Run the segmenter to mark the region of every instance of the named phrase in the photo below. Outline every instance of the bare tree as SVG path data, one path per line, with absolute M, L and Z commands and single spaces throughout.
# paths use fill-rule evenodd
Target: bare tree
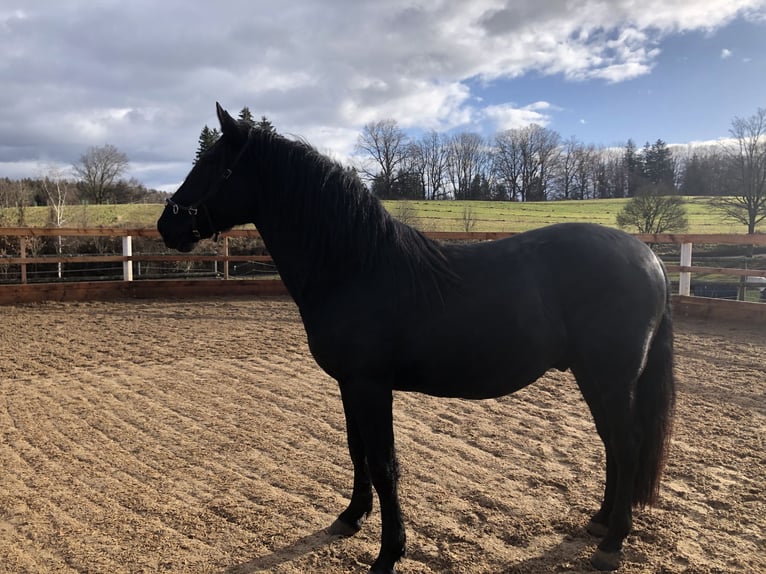
M 749 234 L 755 233 L 756 226 L 766 218 L 766 108 L 759 108 L 755 114 L 747 118 L 735 117 L 729 130 L 734 142 L 726 146 L 725 150 L 731 180 L 730 195 L 721 198 L 716 204 L 728 218 L 746 225 Z
M 575 187 L 576 199 L 591 199 L 595 197 L 594 192 L 596 187 L 597 171 L 597 167 L 599 162 L 598 153 L 594 146 L 591 144 L 586 147 L 582 148 L 577 155 L 575 167 Z
M 497 135 L 495 141 L 494 171 L 499 180 L 508 188 L 512 199 L 529 200 L 544 200 L 548 198 L 552 183 L 557 174 L 558 163 L 561 152 L 559 133 L 532 123 L 524 128 L 507 130 Z
M 393 196 L 393 188 L 407 155 L 409 142 L 407 136 L 394 119 L 388 119 L 366 124 L 358 138 L 356 146 L 356 153 L 365 155 L 367 159 L 372 159 L 371 165 L 359 165 L 359 172 L 370 181 L 374 183 L 373 188 L 381 198 L 389 198 Z
M 574 137 L 567 139 L 563 144 L 560 156 L 558 177 L 559 187 L 559 194 L 564 199 L 571 199 L 573 195 L 576 171 L 577 159 L 584 147 L 582 143 Z
M 120 151 L 114 146 L 110 144 L 98 147 L 91 147 L 81 157 L 78 163 L 73 164 L 74 172 L 80 180 L 86 198 L 98 204 L 103 204 L 109 199 L 109 195 L 116 181 L 128 169 L 129 163 L 127 155 Z
M 64 171 L 55 167 L 43 168 L 43 175 L 41 178 L 41 186 L 46 196 L 51 213 L 50 222 L 56 227 L 62 227 L 66 221 L 65 216 L 65 209 L 67 202 L 67 198 L 70 192 L 70 182 L 66 180 Z
M 547 200 L 551 184 L 555 178 L 561 151 L 560 144 L 560 135 L 556 132 L 540 126 L 533 124 L 528 128 L 532 145 L 533 158 L 532 163 L 535 174 L 533 181 L 537 182 L 537 188 L 530 189 L 530 193 L 535 194 L 529 199 L 540 200 Z
M 639 233 L 652 234 L 674 231 L 685 231 L 688 227 L 688 221 L 684 204 L 681 197 L 672 193 L 672 188 L 662 184 L 646 184 L 637 190 L 635 195 L 625 205 L 622 211 L 617 214 L 617 225 L 624 229 L 636 228 Z
M 509 198 L 512 201 L 523 199 L 523 195 L 521 187 L 521 172 L 522 160 L 520 148 L 516 134 L 517 130 L 506 130 L 495 135 L 495 142 L 493 158 L 493 171 L 498 181 L 508 190 Z
M 62 227 L 66 221 L 65 216 L 65 210 L 67 199 L 70 189 L 70 182 L 67 181 L 63 170 L 53 167 L 44 169 L 44 174 L 41 180 L 41 186 L 46 195 L 50 211 L 50 223 L 57 227 Z M 56 249 L 57 253 L 60 257 L 63 252 L 63 236 L 57 236 Z M 63 265 L 60 261 L 57 265 L 57 273 L 59 280 L 63 275 Z
M 472 232 L 477 224 L 477 217 L 470 203 L 467 203 L 463 206 L 461 222 L 462 228 L 465 232 Z
M 419 176 L 423 190 L 425 199 L 445 199 L 447 192 L 447 159 L 448 153 L 446 136 L 433 130 L 424 135 L 420 140 L 412 143 L 409 152 L 412 162 L 412 168 Z
M 4 179 L 0 184 L 0 225 L 7 224 L 18 225 L 20 226 L 25 225 L 26 207 L 30 204 L 30 190 L 23 180 L 13 181 L 9 179 Z M 3 208 L 15 208 L 15 217 L 10 214 L 10 211 L 4 213 Z
M 412 227 L 417 227 L 419 221 L 416 210 L 414 208 L 411 201 L 407 200 L 401 200 L 396 202 L 390 207 L 390 214 L 402 223 Z
M 749 234 L 754 234 L 758 224 L 766 219 L 766 108 L 759 108 L 755 114 L 747 118 L 734 117 L 730 131 L 733 142 L 725 148 L 728 170 L 730 177 L 730 195 L 719 197 L 715 204 L 728 218 L 746 225 Z M 746 294 L 746 276 L 740 279 L 739 299 L 744 301 Z M 754 251 L 753 244 L 746 246 L 745 257 L 749 268 Z
M 477 179 L 487 178 L 490 165 L 490 155 L 483 138 L 475 133 L 462 132 L 452 137 L 449 142 L 447 161 L 447 173 L 452 186 L 455 199 L 489 199 L 480 197 L 472 197 L 472 190 Z

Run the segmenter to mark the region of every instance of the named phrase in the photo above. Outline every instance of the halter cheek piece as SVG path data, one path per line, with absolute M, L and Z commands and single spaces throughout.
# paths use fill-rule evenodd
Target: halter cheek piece
M 216 242 L 220 233 L 216 228 L 213 222 L 208 209 L 204 202 L 220 191 L 221 187 L 226 180 L 228 180 L 232 173 L 232 169 L 227 169 L 223 174 L 219 183 L 199 200 L 189 206 L 182 205 L 176 202 L 171 198 L 166 199 L 165 205 L 171 207 L 173 216 L 181 213 L 185 213 L 191 216 L 193 224 L 192 230 L 192 234 L 196 240 L 200 240 L 201 236 L 199 229 L 198 220 L 199 211 L 203 212 L 208 224 L 213 231 L 213 240 Z
M 183 205 L 176 202 L 171 198 L 166 199 L 165 206 L 171 208 L 173 216 L 182 213 L 187 214 L 193 218 L 193 222 L 192 233 L 196 240 L 201 239 L 198 223 L 198 216 L 201 210 L 207 220 L 208 224 L 213 231 L 213 240 L 216 242 L 220 233 L 213 222 L 205 202 L 215 195 L 220 192 L 225 182 L 229 180 L 233 172 L 233 168 L 238 164 L 245 152 L 249 146 L 252 130 L 248 132 L 247 140 L 233 162 L 231 167 L 226 169 L 222 174 L 217 183 L 205 194 L 200 199 L 188 206 Z

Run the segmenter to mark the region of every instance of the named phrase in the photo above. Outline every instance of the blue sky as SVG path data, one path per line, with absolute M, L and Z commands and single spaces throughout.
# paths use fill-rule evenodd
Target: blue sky
M 766 22 L 749 22 L 740 17 L 726 26 L 713 32 L 693 31 L 666 37 L 657 43 L 658 54 L 649 73 L 620 82 L 610 82 L 599 79 L 578 81 L 566 79 L 560 75 L 548 76 L 533 72 L 512 80 L 500 81 L 487 85 L 480 81 L 472 82 L 472 93 L 488 102 L 509 101 L 521 106 L 540 101 L 550 102 L 552 109 L 547 127 L 556 130 L 565 139 L 573 136 L 584 142 L 607 146 L 624 144 L 631 137 L 638 146 L 661 139 L 668 143 L 684 143 L 715 140 L 726 136 L 734 116 L 750 116 L 760 107 L 766 107 Z
M 622 145 L 630 137 L 639 147 L 660 138 L 672 145 L 725 138 L 734 116 L 750 116 L 766 104 L 766 0 L 575 0 L 542 2 L 535 0 L 349 0 L 316 1 L 228 0 L 206 3 L 103 0 L 0 0 L 0 177 L 38 176 L 54 168 L 65 171 L 91 146 L 113 144 L 131 159 L 131 175 L 150 187 L 173 191 L 190 168 L 202 125 L 214 126 L 216 100 L 235 113 L 247 105 L 256 116 L 266 115 L 281 132 L 300 136 L 342 161 L 352 161 L 356 139 L 367 122 L 391 118 L 415 135 L 425 130 L 478 132 L 489 138 L 499 130 L 521 127 L 533 122 L 596 146 Z

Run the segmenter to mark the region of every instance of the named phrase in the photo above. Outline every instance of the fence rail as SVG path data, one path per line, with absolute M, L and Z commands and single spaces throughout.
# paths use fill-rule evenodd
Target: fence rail
M 4 275 L 0 275 L 1 288 L 32 283 L 59 283 L 67 281 L 66 272 L 75 265 L 111 264 L 112 279 L 128 282 L 154 280 L 158 278 L 140 272 L 136 274 L 137 267 L 148 264 L 186 265 L 190 268 L 177 270 L 175 276 L 188 281 L 193 266 L 208 263 L 213 265 L 215 278 L 233 279 L 230 266 L 240 264 L 268 265 L 271 261 L 269 254 L 232 254 L 230 244 L 232 239 L 254 240 L 261 237 L 256 229 L 237 229 L 226 232 L 219 244 L 207 243 L 214 253 L 190 254 L 162 251 L 159 232 L 152 228 L 55 228 L 7 227 L 0 229 L 0 270 L 5 270 Z M 691 276 L 715 275 L 742 278 L 759 278 L 766 282 L 766 268 L 747 269 L 722 266 L 692 266 L 692 251 L 694 247 L 713 245 L 766 247 L 766 234 L 645 234 L 635 236 L 647 243 L 658 246 L 677 246 L 681 248 L 677 264 L 666 258 L 666 265 L 670 273 L 678 273 L 678 294 L 684 296 L 691 295 Z M 112 241 L 121 240 L 121 249 L 117 252 L 89 254 L 56 252 L 48 254 L 36 253 L 32 243 L 43 238 L 55 239 L 54 245 L 62 246 L 62 238 L 105 238 Z M 509 232 L 427 232 L 427 236 L 444 241 L 480 241 L 497 239 L 515 235 Z M 45 280 L 30 281 L 29 271 L 32 266 L 47 266 Z M 133 252 L 133 241 L 136 237 L 150 242 L 153 252 Z M 766 267 L 766 259 L 752 259 L 762 262 L 762 267 Z

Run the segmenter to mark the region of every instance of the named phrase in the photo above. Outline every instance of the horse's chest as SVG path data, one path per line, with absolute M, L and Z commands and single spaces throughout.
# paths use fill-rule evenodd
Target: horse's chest
M 319 328 L 307 327 L 308 344 L 312 354 L 320 367 L 331 376 L 339 380 L 347 379 L 351 377 L 369 377 L 382 376 L 390 369 L 396 353 L 392 350 L 397 338 L 373 323 L 362 324 L 355 321 L 338 321 Z

